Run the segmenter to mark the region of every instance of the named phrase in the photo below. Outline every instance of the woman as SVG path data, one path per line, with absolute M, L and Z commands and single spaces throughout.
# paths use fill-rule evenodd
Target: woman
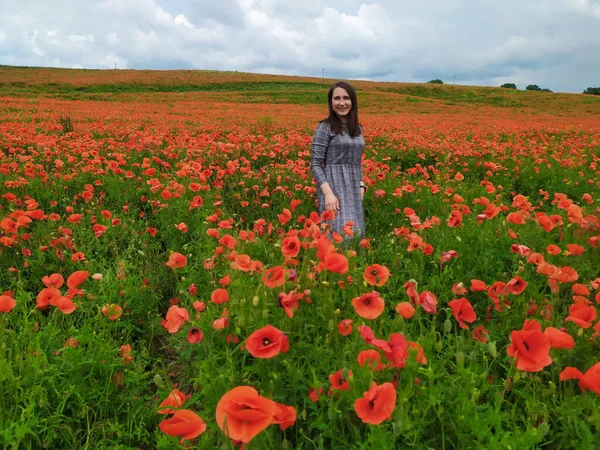
M 328 93 L 329 117 L 320 122 L 313 137 L 311 160 L 311 170 L 316 182 L 319 210 L 321 214 L 327 210 L 335 212 L 335 218 L 330 222 L 332 231 L 337 232 L 346 237 L 351 237 L 346 231 L 348 222 L 352 222 L 352 234 L 362 236 L 365 230 L 363 200 L 365 189 L 361 160 L 364 148 L 364 141 L 358 117 L 358 104 L 355 90 L 347 82 L 337 82 L 331 88 Z

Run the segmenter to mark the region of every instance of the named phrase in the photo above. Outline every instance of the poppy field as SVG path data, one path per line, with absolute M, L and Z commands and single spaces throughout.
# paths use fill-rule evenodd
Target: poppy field
M 170 449 L 174 448 L 221 449 L 477 449 L 596 448 L 600 422 L 600 99 L 582 95 L 552 94 L 459 86 L 433 86 L 356 81 L 359 109 L 366 144 L 363 162 L 366 236 L 353 237 L 350 223 L 341 235 L 327 232 L 327 214 L 319 217 L 310 162 L 312 134 L 327 112 L 326 93 L 333 80 L 217 72 L 91 71 L 0 67 L 0 447 L 11 449 Z

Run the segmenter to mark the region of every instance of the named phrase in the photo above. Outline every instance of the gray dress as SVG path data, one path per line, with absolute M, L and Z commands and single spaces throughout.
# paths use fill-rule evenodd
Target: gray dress
M 318 126 L 313 137 L 311 159 L 311 171 L 316 181 L 319 212 L 325 211 L 325 197 L 320 187 L 324 182 L 328 182 L 339 202 L 339 209 L 334 220 L 330 222 L 332 231 L 340 233 L 344 238 L 348 239 L 342 229 L 348 221 L 354 221 L 353 236 L 363 236 L 365 228 L 363 203 L 361 199 L 361 190 L 360 186 L 363 176 L 361 160 L 365 145 L 362 133 L 358 136 L 353 138 L 349 136 L 346 127 L 341 135 L 334 133 L 328 123 L 322 122 Z

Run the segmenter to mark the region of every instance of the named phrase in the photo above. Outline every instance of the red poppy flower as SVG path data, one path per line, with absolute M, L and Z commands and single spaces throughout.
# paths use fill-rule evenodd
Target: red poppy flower
M 225 247 L 226 247 L 230 249 L 234 249 L 237 244 L 237 243 L 236 239 L 232 236 L 228 234 L 225 234 L 218 242 Z
M 428 291 L 424 291 L 418 296 L 417 304 L 422 306 L 425 311 L 431 314 L 436 314 L 437 310 L 436 306 L 437 304 L 437 300 L 434 294 Z
M 468 329 L 468 326 L 464 323 L 465 321 L 471 323 L 476 320 L 476 315 L 471 304 L 465 297 L 453 300 L 448 303 L 452 310 L 453 314 L 455 318 L 459 323 L 460 327 L 464 329 Z
M 60 289 L 64 282 L 64 279 L 62 275 L 57 273 L 54 273 L 49 276 L 45 276 L 42 278 L 42 282 L 45 286 L 49 288 L 51 287 L 55 288 Z
M 384 310 L 385 306 L 385 302 L 384 301 L 377 292 L 373 291 L 373 292 L 364 294 L 360 297 L 352 299 L 352 304 L 355 310 L 360 317 L 367 319 L 374 319 L 380 316 Z
M 351 370 L 342 369 L 334 373 L 329 375 L 329 380 L 331 384 L 328 396 L 333 390 L 340 390 L 344 391 L 349 389 L 349 378 L 353 375 Z
M 316 403 L 319 399 L 319 394 L 320 396 L 323 392 L 323 387 L 316 389 L 315 388 L 311 388 L 308 395 L 309 399 L 314 403 Z
M 574 367 L 567 367 L 560 373 L 560 380 L 562 381 L 575 378 L 579 380 L 579 385 L 582 391 L 591 390 L 600 396 L 600 361 L 587 370 L 584 374 Z
M 228 292 L 224 289 L 222 288 L 218 288 L 213 291 L 211 295 L 211 302 L 212 302 L 219 305 L 228 302 L 229 298 Z
M 523 215 L 520 211 L 516 212 L 509 213 L 506 219 L 509 222 L 513 224 L 526 224 L 525 219 Z
M 267 325 L 252 333 L 246 340 L 246 348 L 253 357 L 266 359 L 275 357 L 281 352 L 286 353 L 289 349 L 289 340 L 285 333 L 270 325 Z
M 363 340 L 365 343 L 370 344 L 371 342 L 375 337 L 373 332 L 371 328 L 365 325 L 362 325 L 358 326 L 358 331 L 360 336 Z
M 342 320 L 338 325 L 338 330 L 339 334 L 343 336 L 347 336 L 351 334 L 352 332 L 352 320 L 348 319 L 344 320 Z
M 478 326 L 477 328 L 473 330 L 472 335 L 473 338 L 478 341 L 483 343 L 487 342 L 487 338 L 488 330 L 487 330 L 482 326 Z
M 476 279 L 472 279 L 471 282 L 470 290 L 476 292 L 482 292 L 487 290 L 488 288 L 484 282 L 480 280 Z
M 114 304 L 107 304 L 109 305 L 104 305 L 101 310 L 102 314 L 108 317 L 109 320 L 115 320 L 119 318 L 122 314 L 122 307 Z
M 526 282 L 518 276 L 514 276 L 506 285 L 506 289 L 510 294 L 517 295 L 522 293 L 527 286 L 527 282 Z
M 61 296 L 61 294 L 59 290 L 55 288 L 43 288 L 37 296 L 36 301 L 37 306 L 35 307 L 38 309 L 44 309 L 50 304 L 52 300 Z
M 584 284 L 576 283 L 572 286 L 572 291 L 574 295 L 583 296 L 589 296 L 590 294 L 590 290 Z
M 194 344 L 202 342 L 204 338 L 202 331 L 198 328 L 194 326 L 188 333 L 187 339 L 190 344 Z
M 184 393 L 177 389 L 174 389 L 160 405 L 157 412 L 160 414 L 171 414 L 175 412 L 182 407 L 186 399 L 186 397 Z M 175 407 L 177 409 L 171 409 Z
M 247 272 L 251 270 L 251 264 L 252 260 L 251 259 L 248 255 L 244 254 L 240 255 L 236 255 L 235 261 L 232 265 L 232 267 L 235 263 L 235 268 L 244 272 Z
M 399 314 L 405 319 L 411 319 L 415 312 L 415 309 L 410 302 L 401 302 L 395 308 L 398 314 Z
M 322 212 L 320 217 L 321 219 L 322 220 L 327 221 L 334 220 L 336 215 L 336 212 L 333 210 L 327 210 Z
M 171 418 L 166 419 L 159 423 L 159 428 L 165 433 L 171 436 L 181 436 L 182 439 L 194 439 L 205 431 L 207 427 L 204 421 L 195 413 L 189 410 L 177 410 Z
M 272 288 L 279 287 L 285 283 L 285 269 L 281 266 L 275 266 L 264 271 L 262 277 L 262 281 L 265 286 Z
M 511 344 L 507 349 L 508 356 L 515 357 L 517 369 L 529 372 L 537 372 L 541 370 L 552 363 L 552 359 L 549 355 L 549 351 L 551 347 L 549 338 L 541 331 L 541 325 L 537 321 L 533 321 L 524 329 L 511 332 Z
M 10 312 L 16 305 L 16 301 L 11 297 L 7 295 L 0 295 L 0 312 Z
M 298 255 L 300 248 L 300 242 L 297 237 L 293 236 L 294 237 L 287 237 L 283 239 L 282 244 L 282 252 L 285 257 L 290 258 L 296 257 Z
M 571 256 L 579 256 L 583 253 L 585 252 L 585 248 L 580 245 L 576 244 L 567 244 L 567 250 L 564 255 Z
M 164 264 L 171 268 L 174 269 L 182 268 L 186 266 L 187 262 L 187 260 L 186 256 L 182 254 L 177 252 L 170 253 L 169 260 Z
M 68 277 L 66 283 L 68 288 L 73 289 L 75 289 L 85 281 L 89 275 L 89 271 L 75 271 Z
M 416 282 L 411 281 L 407 281 L 403 286 L 405 289 L 406 293 L 409 298 L 413 303 L 418 304 L 418 294 L 416 290 L 417 285 Z
M 296 420 L 297 415 L 296 410 L 293 406 L 288 406 L 275 402 L 276 410 L 272 423 L 279 425 L 281 430 L 285 430 L 294 424 Z
M 328 253 L 323 259 L 326 269 L 332 272 L 341 274 L 345 274 L 348 270 L 348 261 L 346 257 L 338 253 Z
M 65 314 L 70 314 L 76 310 L 77 308 L 73 302 L 70 297 L 64 296 L 58 296 L 50 300 L 50 304 L 57 307 Z
M 399 369 L 404 367 L 406 363 L 408 356 L 408 342 L 405 337 L 405 336 L 400 333 L 392 333 L 389 340 L 388 344 L 390 351 L 386 351 L 384 355 L 388 360 L 392 362 L 391 367 L 397 368 Z
M 548 327 L 544 330 L 544 334 L 549 338 L 550 344 L 552 348 L 563 349 L 571 349 L 576 345 L 572 336 L 565 332 L 552 327 Z
M 421 345 L 416 342 L 409 342 L 408 345 L 409 350 L 416 351 L 416 354 L 415 361 L 420 364 L 427 364 L 427 360 L 424 354 L 424 350 Z
M 276 404 L 271 400 L 260 396 L 256 390 L 249 386 L 239 386 L 232 389 L 221 397 L 216 408 L 216 420 L 217 424 L 226 435 L 233 440 L 248 443 L 257 435 L 272 423 L 274 417 L 277 412 Z
M 528 261 L 526 262 L 531 263 L 532 263 L 536 265 L 539 265 L 545 262 L 544 259 L 543 255 L 539 253 L 532 253 L 529 257 Z
M 588 328 L 591 326 L 591 322 L 595 320 L 597 315 L 595 307 L 582 302 L 580 303 L 575 303 L 569 307 L 569 316 L 564 320 L 567 322 L 572 321 L 576 324 L 582 328 Z
M 357 399 L 354 404 L 354 409 L 361 420 L 365 423 L 378 425 L 387 419 L 391 419 L 391 415 L 395 407 L 396 397 L 396 391 L 391 383 L 387 382 L 377 386 L 376 382 L 372 382 L 370 389 L 363 394 L 363 398 Z
M 388 280 L 390 273 L 387 267 L 378 264 L 374 264 L 367 267 L 363 274 L 363 278 L 369 285 L 374 286 L 381 286 L 385 284 Z
M 358 363 L 362 368 L 366 363 L 371 370 L 377 371 L 385 369 L 386 365 L 381 362 L 381 354 L 377 350 L 372 349 L 359 352 L 357 359 Z
M 173 334 L 177 332 L 182 325 L 189 321 L 189 313 L 185 308 L 181 308 L 176 305 L 172 305 L 167 312 L 166 317 L 162 325 L 168 332 Z

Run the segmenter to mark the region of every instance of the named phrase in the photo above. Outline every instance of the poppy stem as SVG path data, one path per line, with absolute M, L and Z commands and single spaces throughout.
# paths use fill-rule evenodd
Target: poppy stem
M 439 413 L 439 408 L 435 408 L 436 414 L 439 420 L 441 426 L 442 442 L 442 450 L 445 450 L 445 435 L 444 424 L 442 419 Z

